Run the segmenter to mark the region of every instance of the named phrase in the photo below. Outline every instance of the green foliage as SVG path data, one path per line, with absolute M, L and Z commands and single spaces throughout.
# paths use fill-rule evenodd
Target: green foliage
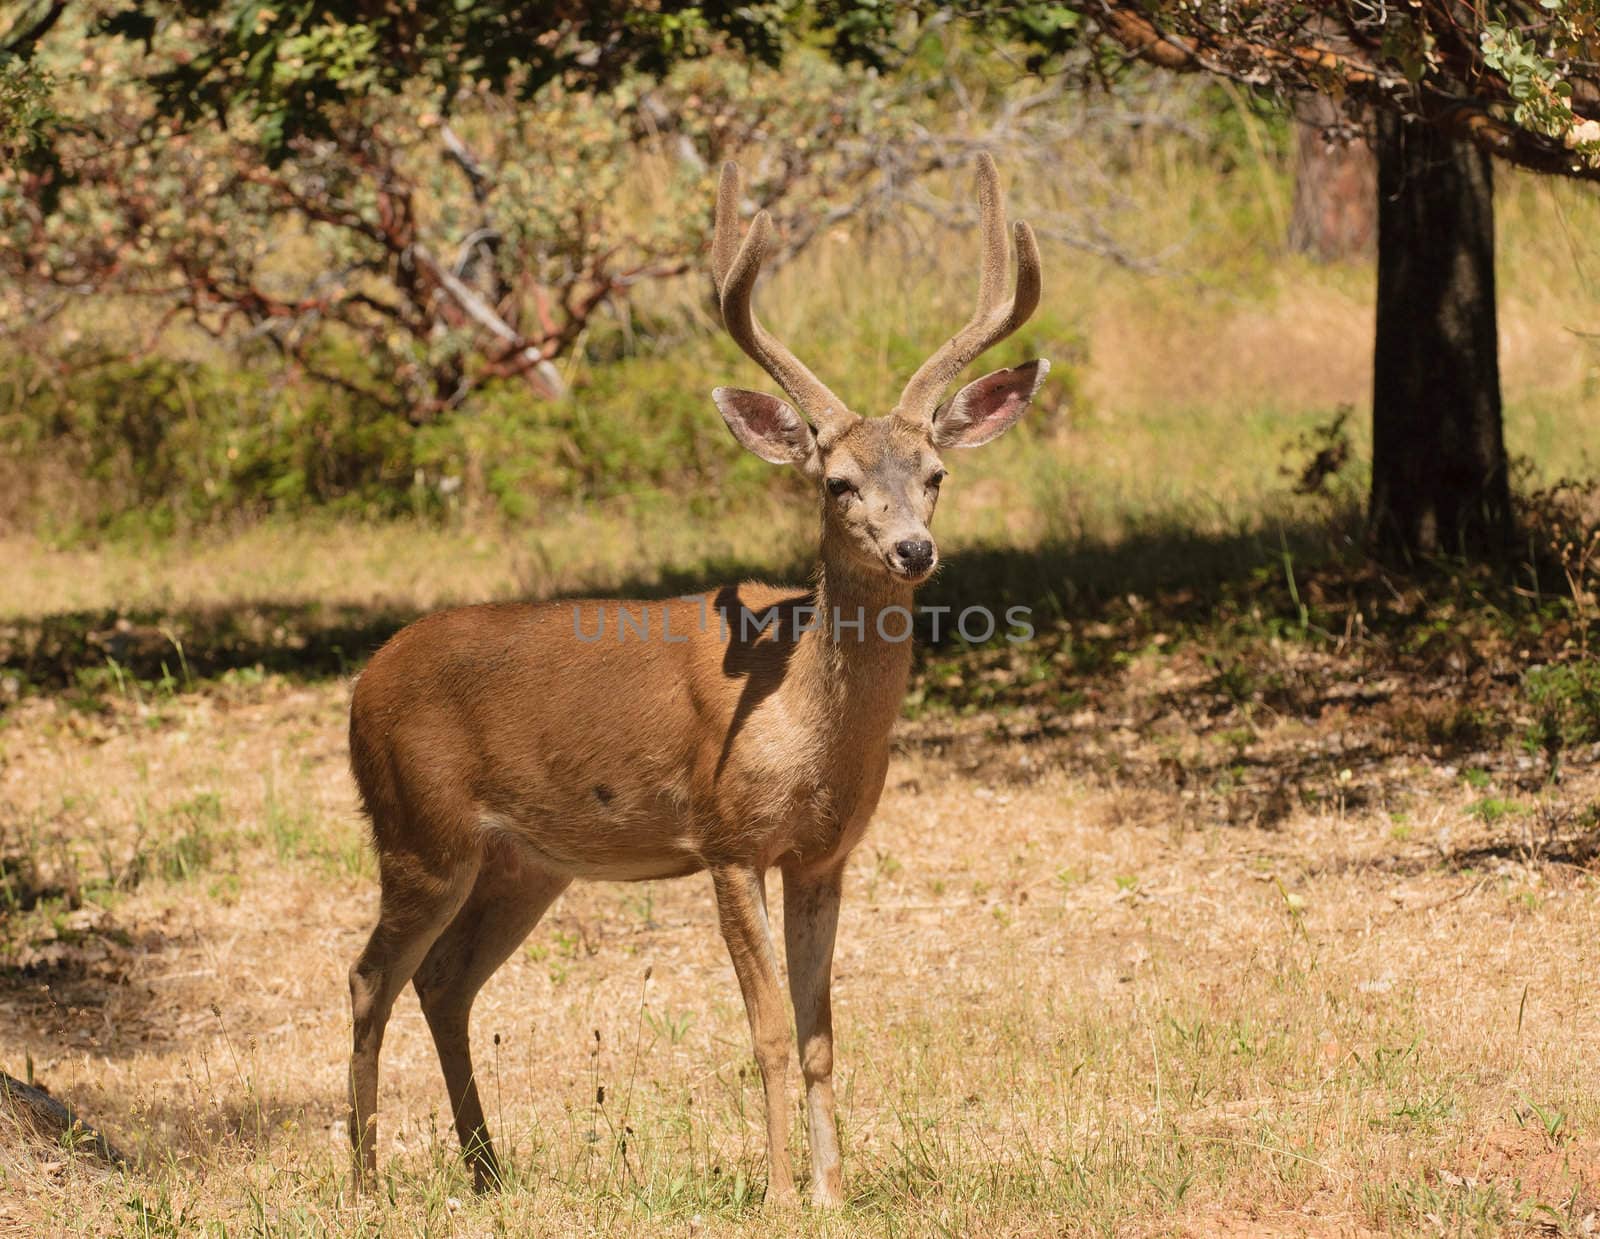
M 28 61 L 0 48 L 0 158 L 14 159 L 36 147 L 53 113 L 49 105 L 52 78 Z
M 1524 736 L 1524 743 L 1530 751 L 1543 751 L 1555 762 L 1563 752 L 1579 745 L 1600 743 L 1600 666 L 1590 661 L 1530 668 L 1523 676 L 1522 691 L 1533 716 Z
M 45 145 L 49 127 L 56 118 L 50 106 L 50 93 L 54 84 L 52 75 L 34 60 L 39 44 L 59 20 L 66 4 L 49 5 L 28 0 L 14 0 L 0 18 L 0 160 L 23 160 L 32 166 Z M 0 214 L 7 203 L 0 195 Z
M 677 64 L 723 50 L 767 64 L 776 63 L 797 8 L 794 3 L 699 4 L 668 0 L 644 7 L 618 0 L 555 6 L 530 0 L 418 5 L 396 1 L 324 0 L 292 5 L 269 5 L 257 0 L 135 0 L 105 23 L 106 31 L 153 45 L 161 54 L 149 78 L 165 113 L 191 123 L 241 109 L 250 115 L 272 166 L 287 158 L 296 139 L 333 137 L 342 109 L 378 95 L 421 94 L 446 108 L 464 88 L 508 92 L 526 100 L 554 85 L 583 90 L 608 89 L 633 72 L 659 78 Z
M 64 378 L 50 379 L 32 359 L 13 357 L 0 376 L 0 444 L 36 469 L 51 461 L 76 482 L 75 501 L 50 505 L 57 517 L 73 512 L 84 530 L 167 533 L 226 516 L 298 510 L 314 505 L 384 513 L 403 511 L 413 467 L 410 426 L 391 412 L 320 386 L 272 384 L 266 374 L 156 358 L 73 369 Z
M 812 15 L 816 27 L 823 32 L 834 57 L 842 62 L 867 65 L 877 69 L 888 69 L 900 58 L 897 43 L 907 6 L 894 0 L 819 0 Z
M 222 803 L 217 793 L 205 792 L 172 807 L 165 815 L 175 828 L 172 834 L 158 843 L 148 861 L 161 877 L 174 882 L 192 879 L 211 864 L 217 853 L 219 844 L 218 835 L 222 819 Z
M 528 515 L 537 502 L 554 497 L 597 500 L 623 494 L 673 489 L 689 500 L 709 489 L 722 497 L 753 494 L 772 483 L 774 471 L 746 453 L 738 452 L 713 413 L 703 370 L 692 361 L 644 357 L 596 369 L 592 383 L 562 401 L 531 402 L 523 392 L 504 385 L 489 391 L 472 414 L 449 419 L 419 432 L 414 462 L 431 477 L 481 476 L 483 491 L 504 514 L 514 519 Z
M 1600 16 L 1600 4 L 1559 0 L 1539 0 L 1548 20 L 1533 36 L 1523 27 L 1490 20 L 1480 36 L 1484 64 L 1504 78 L 1514 103 L 1513 118 L 1524 128 L 1562 141 L 1593 166 L 1600 166 L 1600 121 L 1582 120 L 1574 113 L 1570 60 L 1593 41 Z
M 1492 825 L 1507 817 L 1522 814 L 1527 810 L 1515 800 L 1499 797 L 1485 797 L 1471 803 L 1467 808 L 1466 812 L 1486 825 Z
M 36 361 L 13 355 L 0 370 L 0 450 L 20 464 L 20 473 L 72 478 L 73 494 L 50 493 L 23 507 L 36 519 L 54 521 L 58 535 L 117 533 L 162 535 L 235 518 L 322 510 L 373 517 L 442 515 L 461 502 L 486 500 L 507 517 L 522 518 L 548 499 L 595 499 L 671 488 L 691 500 L 707 492 L 721 499 L 755 494 L 774 483 L 775 471 L 737 449 L 714 415 L 699 359 L 642 358 L 600 367 L 592 384 L 559 401 L 534 401 L 520 385 L 504 382 L 485 388 L 474 403 L 418 428 L 390 410 L 325 385 L 274 381 L 269 373 L 156 358 L 72 369 L 65 377 L 48 376 Z M 346 375 L 360 375 L 358 359 L 347 355 L 336 360 Z

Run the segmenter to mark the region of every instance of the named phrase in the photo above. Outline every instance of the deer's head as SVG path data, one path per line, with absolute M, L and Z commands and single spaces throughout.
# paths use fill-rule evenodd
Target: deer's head
M 1018 268 L 1014 292 L 1005 298 L 1008 253 L 1004 205 L 993 159 L 982 153 L 977 164 L 983 252 L 977 308 L 970 321 L 915 372 L 889 414 L 866 419 L 853 412 L 755 318 L 750 296 L 771 235 L 770 215 L 759 212 L 741 244 L 736 234 L 740 176 L 736 164 L 724 164 L 717 201 L 712 263 L 724 323 L 731 336 L 783 389 L 792 403 L 768 394 L 723 386 L 713 392 L 716 404 L 735 437 L 748 449 L 769 462 L 795 465 L 818 484 L 825 515 L 824 544 L 845 550 L 862 568 L 913 584 L 924 581 L 937 567 L 938 553 L 929 528 L 945 473 L 941 453 L 948 449 L 976 447 L 995 439 L 1019 419 L 1049 371 L 1044 359 L 983 375 L 941 402 L 945 390 L 971 361 L 1024 323 L 1037 306 L 1042 288 L 1036 238 L 1026 223 L 1015 224 Z

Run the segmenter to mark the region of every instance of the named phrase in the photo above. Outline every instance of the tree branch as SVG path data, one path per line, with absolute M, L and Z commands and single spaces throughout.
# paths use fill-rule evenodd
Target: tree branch
M 1417 84 L 1348 53 L 1310 42 L 1292 43 L 1281 49 L 1247 37 L 1208 29 L 1206 39 L 1168 31 L 1128 0 L 1102 0 L 1096 17 L 1102 30 L 1137 59 L 1176 72 L 1204 71 L 1252 86 L 1276 83 L 1299 89 L 1324 90 L 1334 82 L 1349 96 L 1394 110 L 1411 111 L 1447 132 L 1472 140 L 1493 155 L 1532 171 L 1600 182 L 1600 167 L 1589 166 L 1556 141 L 1497 117 L 1492 110 L 1500 101 L 1450 93 L 1425 77 Z
M 416 261 L 458 305 L 467 315 L 507 345 L 539 378 L 548 395 L 555 398 L 565 395 L 568 389 L 560 374 L 540 349 L 520 334 L 462 281 L 438 262 L 424 246 L 415 243 L 412 253 Z
M 52 0 L 44 14 L 28 28 L 14 35 L 4 43 L 0 50 L 25 61 L 30 59 L 38 43 L 57 23 L 67 7 L 69 0 Z

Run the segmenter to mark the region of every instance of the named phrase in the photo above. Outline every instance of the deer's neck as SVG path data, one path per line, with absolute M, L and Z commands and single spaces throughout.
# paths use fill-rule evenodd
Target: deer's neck
M 885 739 L 902 706 L 912 657 L 913 587 L 884 578 L 884 573 L 863 568 L 825 543 L 816 581 L 815 595 L 820 624 L 803 638 L 797 656 L 809 691 L 827 721 L 849 743 L 867 744 Z

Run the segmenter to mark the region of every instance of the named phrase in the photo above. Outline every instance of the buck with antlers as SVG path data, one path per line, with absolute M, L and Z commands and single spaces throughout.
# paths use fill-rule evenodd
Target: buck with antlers
M 350 731 L 351 762 L 376 845 L 382 884 L 379 922 L 349 974 L 354 1016 L 350 1130 L 359 1178 L 375 1171 L 378 1059 L 385 1026 L 400 990 L 412 980 L 437 1047 L 463 1149 L 480 1188 L 499 1180 L 470 1057 L 467 1022 L 476 993 L 573 879 L 650 880 L 710 871 L 720 925 L 746 1005 L 766 1101 L 770 1200 L 794 1199 L 788 1143 L 788 1030 L 766 910 L 765 872 L 782 870 L 788 975 L 809 1115 L 812 1200 L 833 1205 L 843 1198 L 834 1102 L 830 980 L 843 868 L 878 803 L 911 660 L 908 616 L 914 588 L 933 572 L 938 558 L 929 529 L 944 475 L 939 452 L 988 443 L 1018 420 L 1049 370 L 1043 359 L 986 375 L 939 401 L 964 366 L 1025 322 L 1040 300 L 1040 264 L 1032 230 L 1016 224 L 1016 290 L 1005 296 L 1009 249 L 997 172 L 986 154 L 978 167 L 982 257 L 977 310 L 967 325 L 919 368 L 889 416 L 861 418 L 758 322 L 750 298 L 772 229 L 761 211 L 741 244 L 736 237 L 739 178 L 734 164 L 722 169 L 711 258 L 726 330 L 791 399 L 722 386 L 712 397 L 736 439 L 766 461 L 794 465 L 817 483 L 821 517 L 820 566 L 809 591 L 747 584 L 633 613 L 611 603 L 475 606 L 438 613 L 407 627 L 377 653 L 354 687 Z

